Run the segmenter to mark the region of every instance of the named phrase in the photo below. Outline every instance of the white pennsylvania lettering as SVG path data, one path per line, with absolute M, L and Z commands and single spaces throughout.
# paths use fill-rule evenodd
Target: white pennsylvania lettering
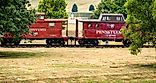
M 96 30 L 96 34 L 107 34 L 105 35 L 114 34 L 121 34 L 120 30 Z
M 30 31 L 46 31 L 46 29 L 44 28 L 31 28 Z

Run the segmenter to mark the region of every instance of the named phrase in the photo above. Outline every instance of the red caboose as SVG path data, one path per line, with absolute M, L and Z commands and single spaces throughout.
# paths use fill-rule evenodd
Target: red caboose
M 110 40 L 108 41 L 114 41 L 119 42 L 124 41 L 124 38 L 120 31 L 123 26 L 125 26 L 125 22 L 124 17 L 122 14 L 101 14 L 101 16 L 99 18 L 99 19 L 82 20 L 80 20 L 78 21 L 83 23 L 82 37 L 79 38 L 79 44 L 82 45 L 98 45 L 99 43 L 98 39 L 99 40 L 106 41 Z M 126 44 L 125 42 L 124 44 Z
M 37 40 L 46 39 L 47 46 L 48 45 L 64 45 L 67 40 L 68 37 L 67 36 L 68 34 L 66 33 L 66 35 L 64 35 L 63 36 L 62 31 L 65 31 L 66 30 L 67 33 L 67 30 L 68 29 L 64 29 L 68 26 L 65 26 L 68 24 L 68 20 L 66 19 L 47 19 L 45 18 L 45 14 L 43 13 L 39 13 L 37 14 L 37 18 L 36 22 L 30 25 L 29 28 L 30 33 L 28 34 L 23 35 L 22 38 L 23 39 Z M 3 42 L 2 40 L 1 44 L 6 45 L 17 45 L 20 43 L 20 39 L 19 41 L 13 41 L 13 37 L 8 37 L 10 36 L 5 37 L 4 35 Z
M 67 38 L 67 34 L 65 35 L 62 34 L 62 32 L 65 28 L 64 24 L 65 25 L 67 25 L 68 20 L 66 19 L 47 19 L 46 20 L 45 15 L 44 13 L 40 13 L 36 15 L 38 15 L 38 18 L 34 24 L 30 25 L 29 29 L 31 33 L 31 34 L 26 35 L 25 38 L 33 40 L 34 39 L 46 39 L 47 46 L 48 45 L 64 45 L 67 40 L 68 36 Z

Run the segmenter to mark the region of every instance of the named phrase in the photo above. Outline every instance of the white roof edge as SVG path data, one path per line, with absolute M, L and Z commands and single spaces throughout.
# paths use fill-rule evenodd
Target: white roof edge
M 84 20 L 82 19 L 77 21 L 101 21 L 98 19 L 86 19 Z
M 104 13 L 99 15 L 122 15 L 124 14 L 120 14 L 108 13 Z
M 99 19 L 100 21 L 103 15 L 110 15 L 114 16 L 117 15 L 121 15 L 125 21 L 124 15 L 123 17 L 123 14 L 119 14 L 107 13 L 103 13 L 105 14 L 100 14 Z
M 69 19 L 43 19 L 46 21 L 67 21 Z
M 36 12 L 36 14 L 40 14 L 45 15 L 45 13 L 43 12 Z

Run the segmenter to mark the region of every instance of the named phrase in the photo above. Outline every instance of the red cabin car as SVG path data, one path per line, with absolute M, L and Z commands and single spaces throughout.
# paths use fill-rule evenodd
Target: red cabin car
M 37 14 L 37 18 L 36 22 L 30 25 L 29 28 L 30 33 L 28 34 L 26 34 L 21 38 L 24 39 L 37 40 L 46 39 L 47 46 L 48 45 L 64 45 L 67 40 L 68 37 L 66 35 L 64 36 L 62 35 L 62 31 L 64 28 L 64 26 L 62 25 L 67 24 L 67 21 L 69 20 L 65 19 L 47 19 L 45 18 L 45 14 L 43 13 L 39 13 Z M 12 39 L 14 38 L 10 38 L 11 40 L 11 41 L 9 40 L 8 42 L 8 38 L 4 38 L 3 41 L 4 42 L 0 44 L 9 45 L 17 45 L 21 42 L 19 40 L 18 43 L 13 42 Z
M 122 14 L 101 14 L 99 18 L 99 19 L 82 20 L 80 20 L 78 21 L 83 23 L 82 37 L 79 37 L 78 40 L 80 41 L 78 41 L 80 45 L 98 45 L 99 43 L 98 39 L 99 40 L 106 41 L 110 40 L 108 41 L 114 41 L 119 42 L 123 41 L 123 43 L 126 47 L 127 46 L 124 40 L 124 38 L 120 31 L 123 26 L 125 26 L 125 22 L 124 17 Z
M 32 33 L 33 34 L 29 34 L 25 36 L 25 38 L 30 39 L 46 39 L 47 46 L 48 45 L 63 45 L 65 44 L 65 40 L 66 42 L 68 37 L 66 36 L 68 35 L 64 36 L 62 35 L 62 31 L 64 28 L 64 26 L 62 25 L 67 24 L 67 21 L 69 20 L 65 19 L 45 19 L 45 14 L 38 14 L 38 18 L 36 22 L 37 23 L 35 23 L 29 26 L 31 27 L 29 28 Z

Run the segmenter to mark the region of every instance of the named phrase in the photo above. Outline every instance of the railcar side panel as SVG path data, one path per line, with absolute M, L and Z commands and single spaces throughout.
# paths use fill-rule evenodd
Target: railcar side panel
M 62 21 L 42 21 L 44 22 L 35 23 L 30 26 L 29 31 L 30 29 L 30 34 L 26 35 L 25 38 L 30 39 L 34 39 L 32 38 L 39 39 L 54 38 L 61 38 L 62 36 Z
M 123 19 L 124 19 L 122 15 L 113 14 L 111 15 L 112 14 L 104 15 L 106 14 L 100 16 L 102 17 L 98 18 L 101 20 L 85 20 L 79 21 L 83 23 L 83 38 L 89 39 L 93 39 L 108 40 L 123 40 L 124 38 L 121 32 L 120 31 L 123 26 L 125 26 L 125 23 Z

